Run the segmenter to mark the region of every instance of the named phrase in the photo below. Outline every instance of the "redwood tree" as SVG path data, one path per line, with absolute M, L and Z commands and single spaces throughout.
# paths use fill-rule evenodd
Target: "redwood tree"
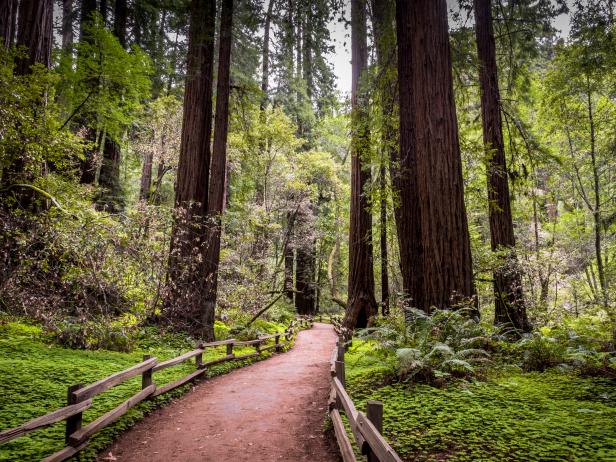
M 3 0 L 0 3 L 0 38 L 2 46 L 7 47 L 13 45 L 14 40 L 16 33 L 16 24 L 18 5 L 18 0 Z
M 434 307 L 445 308 L 475 294 L 472 273 L 470 243 L 464 199 L 462 171 L 452 79 L 451 61 L 447 19 L 446 0 L 397 0 L 398 69 L 400 108 L 400 195 L 401 263 L 404 289 L 411 305 L 428 312 Z
M 395 22 L 395 0 L 372 0 L 373 28 L 378 70 L 377 95 L 380 111 L 381 147 L 381 162 L 379 176 L 380 202 L 380 227 L 381 277 L 381 308 L 384 316 L 389 312 L 389 289 L 387 239 L 387 187 L 386 174 L 388 164 L 390 169 L 394 198 L 394 212 L 397 218 L 399 214 L 399 208 L 396 202 L 399 195 L 398 176 L 396 167 L 399 163 L 397 131 L 395 116 L 398 94 L 396 71 L 397 61 Z
M 215 14 L 216 4 L 215 0 L 193 0 L 191 8 L 186 83 L 185 87 L 182 135 L 177 173 L 175 202 L 176 218 L 173 229 L 169 267 L 170 296 L 167 305 L 167 312 L 175 318 L 183 318 L 193 332 L 201 333 L 204 328 L 205 299 L 203 295 L 205 277 L 203 264 L 206 248 L 204 242 L 205 228 L 204 224 L 208 203 L 208 176 L 209 172 L 212 107 L 212 77 L 214 46 Z
M 203 336 L 205 340 L 214 340 L 214 317 L 216 300 L 222 226 L 221 222 L 225 204 L 226 182 L 227 178 L 226 171 L 227 159 L 226 155 L 229 109 L 231 48 L 232 44 L 233 10 L 233 0 L 223 0 L 221 12 L 217 91 L 213 152 L 211 166 L 211 175 L 208 200 L 208 215 L 205 266 L 205 282 L 203 322 Z
M 364 163 L 369 154 L 370 146 L 370 138 L 368 114 L 368 94 L 365 79 L 368 61 L 368 54 L 366 24 L 366 7 L 365 0 L 351 0 L 352 77 L 351 154 L 352 158 L 351 173 L 351 197 L 350 212 L 348 298 L 344 324 L 346 328 L 365 327 L 370 317 L 376 314 L 377 306 L 374 294 L 373 253 L 372 242 L 372 219 L 367 195 L 365 190 L 371 179 L 370 171 Z
M 498 267 L 494 270 L 495 324 L 507 324 L 526 332 L 529 328 L 523 297 L 521 276 L 515 252 L 515 242 L 502 129 L 495 42 L 492 23 L 491 0 L 474 0 L 475 26 L 479 64 L 479 75 L 481 94 L 481 110 L 483 130 L 483 139 L 486 152 L 487 166 L 487 183 L 491 246 L 493 251 L 504 251 L 505 255 L 499 258 Z
M 50 67 L 51 63 L 51 57 L 53 26 L 53 0 L 22 0 L 19 7 L 19 22 L 17 40 L 17 47 L 25 46 L 28 50 L 26 55 L 17 59 L 15 72 L 20 75 L 24 75 L 30 73 L 31 66 L 37 63 L 42 64 L 46 67 Z

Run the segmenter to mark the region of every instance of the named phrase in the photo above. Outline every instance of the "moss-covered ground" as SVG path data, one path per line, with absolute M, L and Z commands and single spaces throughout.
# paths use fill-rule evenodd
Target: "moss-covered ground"
M 398 453 L 409 461 L 616 461 L 616 383 L 603 379 L 582 378 L 556 369 L 541 373 L 524 373 L 515 368 L 501 369 L 493 373 L 486 381 L 452 383 L 445 388 L 436 388 L 426 385 L 415 385 L 411 388 L 403 383 L 388 383 L 384 379 L 392 369 L 394 363 L 385 357 L 374 354 L 369 346 L 356 341 L 346 355 L 347 387 L 358 408 L 363 411 L 368 398 L 384 402 L 384 434 Z
M 144 354 L 150 354 L 161 360 L 169 359 L 190 350 L 190 343 L 186 341 L 145 343 L 132 353 L 123 353 L 104 351 L 90 351 L 66 349 L 45 341 L 39 327 L 12 322 L 0 325 L 0 431 L 14 427 L 66 405 L 67 387 L 77 383 L 88 384 L 129 367 L 141 361 Z M 36 461 L 64 447 L 64 422 L 45 428 L 0 446 L 0 461 Z M 187 385 L 151 401 L 142 402 L 114 424 L 97 434 L 80 456 L 81 461 L 93 460 L 97 452 L 109 444 L 115 436 L 139 420 L 149 411 L 180 395 L 192 386 Z M 141 386 L 141 375 L 94 398 L 93 406 L 84 415 L 84 423 L 90 422 L 137 392 Z M 195 370 L 195 361 L 188 361 L 182 364 L 154 373 L 154 382 L 159 386 L 176 380 Z M 245 365 L 248 361 L 227 362 L 208 369 L 207 375 L 211 377 Z M 203 356 L 204 361 L 225 355 L 224 348 L 209 349 Z M 284 331 L 284 325 L 269 324 L 266 328 L 271 331 Z M 237 354 L 252 352 L 254 348 L 235 348 Z

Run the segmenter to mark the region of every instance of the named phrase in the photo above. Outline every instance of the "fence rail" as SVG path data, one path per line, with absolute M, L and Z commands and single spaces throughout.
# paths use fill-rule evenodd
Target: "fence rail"
M 120 418 L 130 409 L 142 401 L 164 394 L 205 374 L 208 367 L 229 361 L 236 361 L 258 356 L 267 351 L 281 352 L 285 346 L 290 343 L 300 329 L 312 326 L 312 317 L 297 317 L 283 332 L 262 336 L 252 341 L 240 341 L 232 339 L 200 344 L 196 349 L 166 361 L 158 362 L 157 358 L 145 355 L 142 362 L 122 371 L 118 372 L 89 385 L 78 384 L 70 386 L 67 393 L 68 405 L 16 427 L 0 432 L 0 444 L 13 440 L 34 431 L 61 421 L 66 421 L 65 439 L 67 447 L 45 458 L 42 462 L 61 462 L 73 456 L 86 447 L 91 437 Z M 82 420 L 84 411 L 91 407 L 93 398 L 109 389 L 139 375 L 142 377 L 142 389 L 121 404 L 84 426 Z M 154 382 L 153 373 L 182 363 L 194 357 L 196 370 L 183 378 L 159 387 Z M 202 356 L 206 349 L 226 345 L 226 356 L 203 363 Z M 256 352 L 236 356 L 233 351 L 234 346 L 255 346 Z M 273 345 L 263 346 L 271 339 L 275 340 Z M 280 342 L 282 336 L 286 341 Z
M 357 462 L 350 439 L 342 420 L 341 413 L 345 413 L 355 441 L 362 454 L 367 456 L 368 462 L 401 462 L 401 459 L 381 434 L 383 422 L 383 404 L 378 401 L 368 401 L 365 413 L 357 410 L 355 405 L 345 389 L 345 368 L 344 355 L 349 342 L 345 340 L 345 336 L 339 320 L 335 321 L 332 318 L 332 323 L 340 338 L 332 352 L 330 361 L 331 387 L 329 406 L 332 423 L 342 458 L 344 462 Z

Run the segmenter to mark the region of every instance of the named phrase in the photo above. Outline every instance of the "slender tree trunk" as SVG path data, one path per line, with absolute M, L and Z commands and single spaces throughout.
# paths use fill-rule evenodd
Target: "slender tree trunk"
M 13 44 L 16 33 L 16 22 L 18 7 L 18 0 L 2 0 L 0 3 L 0 40 L 2 40 L 2 45 L 8 48 Z
M 127 0 L 115 0 L 114 17 L 114 33 L 120 42 L 124 49 L 127 47 L 127 41 L 126 37 L 127 33 Z
M 144 157 L 141 176 L 140 185 L 139 200 L 147 202 L 149 200 L 152 180 L 153 164 L 153 151 L 149 150 L 145 153 Z
M 206 250 L 204 240 L 205 220 L 208 204 L 210 149 L 212 114 L 212 79 L 216 9 L 216 0 L 193 0 L 191 9 L 189 33 L 188 58 L 185 90 L 183 123 L 179 162 L 177 171 L 175 204 L 176 216 L 172 233 L 169 272 L 170 295 L 167 305 L 167 315 L 175 319 L 184 319 L 193 332 L 200 333 L 205 329 L 202 324 L 205 307 L 204 289 L 205 269 L 203 264 Z
M 63 0 L 62 4 L 63 8 L 62 21 L 62 27 L 61 31 L 62 35 L 62 49 L 64 53 L 70 53 L 72 49 L 74 40 L 73 25 L 74 14 L 73 7 L 73 0 Z
M 386 168 L 384 160 L 382 160 L 380 168 L 380 180 L 379 184 L 380 188 L 380 242 L 381 264 L 381 308 L 383 317 L 389 315 L 389 301 L 390 303 L 388 264 L 387 237 L 387 215 L 386 176 Z
M 380 179 L 380 239 L 381 261 L 381 307 L 383 316 L 389 313 L 389 285 L 387 239 L 387 195 L 386 170 L 388 164 L 391 175 L 394 209 L 397 224 L 399 220 L 399 208 L 397 202 L 399 196 L 398 173 L 397 165 L 399 164 L 398 143 L 396 128 L 396 108 L 398 96 L 397 73 L 397 61 L 395 27 L 395 2 L 391 0 L 373 0 L 372 5 L 374 38 L 376 51 L 378 70 L 377 90 L 381 113 L 381 156 Z M 402 233 L 397 233 L 399 240 Z
M 397 0 L 398 73 L 400 96 L 400 132 L 401 230 L 401 262 L 404 290 L 409 297 L 410 305 L 428 312 L 434 307 L 442 308 L 449 307 L 464 299 L 475 295 L 472 273 L 470 242 L 464 199 L 462 172 L 453 89 L 446 0 Z
M 233 0 L 222 0 L 219 56 L 214 141 L 211 168 L 211 177 L 208 202 L 207 245 L 205 263 L 206 267 L 205 276 L 205 301 L 202 322 L 203 330 L 202 335 L 205 340 L 214 340 L 214 318 L 216 301 L 222 227 L 222 216 L 224 212 L 226 185 L 226 168 L 227 164 L 226 153 L 229 110 L 231 49 L 232 45 Z
M 292 247 L 287 243 L 283 250 L 284 252 L 284 288 L 285 294 L 288 300 L 292 302 L 294 301 L 294 289 L 293 285 L 294 265 L 294 251 Z
M 262 94 L 260 104 L 260 110 L 263 115 L 268 103 L 269 75 L 270 47 L 270 32 L 273 9 L 275 0 L 270 0 L 269 3 L 264 26 L 264 37 L 262 55 L 262 69 L 261 88 Z
M 366 24 L 366 0 L 351 0 L 352 64 L 352 115 L 351 154 L 352 158 L 351 175 L 351 199 L 350 210 L 348 299 L 344 325 L 349 329 L 367 326 L 369 318 L 377 314 L 377 305 L 374 294 L 373 252 L 372 243 L 372 217 L 366 189 L 371 180 L 370 170 L 364 163 L 369 158 L 370 142 L 368 111 L 368 95 L 365 78 L 368 62 L 368 54 Z
M 481 92 L 481 108 L 483 128 L 483 139 L 486 152 L 487 166 L 487 182 L 491 245 L 493 252 L 502 251 L 506 254 L 498 259 L 498 267 L 494 270 L 495 324 L 507 324 L 521 331 L 528 331 L 530 328 L 527 317 L 522 288 L 522 277 L 515 250 L 515 241 L 502 128 L 495 43 L 492 22 L 491 0 L 474 0 L 475 26 L 479 64 L 479 76 Z
M 592 211 L 594 223 L 594 243 L 597 265 L 597 270 L 602 297 L 601 301 L 604 307 L 608 307 L 608 291 L 602 253 L 602 234 L 601 229 L 602 225 L 601 212 L 601 193 L 599 173 L 596 157 L 596 140 L 595 125 L 592 98 L 592 93 L 587 75 L 587 105 L 590 136 L 590 153 L 593 178 L 593 190 L 594 202 Z

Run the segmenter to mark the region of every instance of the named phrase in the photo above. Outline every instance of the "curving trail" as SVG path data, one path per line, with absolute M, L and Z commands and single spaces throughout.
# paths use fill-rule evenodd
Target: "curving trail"
M 331 325 L 315 323 L 313 328 L 299 333 L 295 345 L 290 351 L 198 384 L 186 395 L 165 407 L 154 412 L 123 435 L 99 457 L 99 461 L 114 460 L 121 462 L 198 462 L 250 462 L 293 461 L 333 462 L 338 460 L 336 447 L 330 445 L 323 433 L 329 390 L 329 357 L 337 339 Z

